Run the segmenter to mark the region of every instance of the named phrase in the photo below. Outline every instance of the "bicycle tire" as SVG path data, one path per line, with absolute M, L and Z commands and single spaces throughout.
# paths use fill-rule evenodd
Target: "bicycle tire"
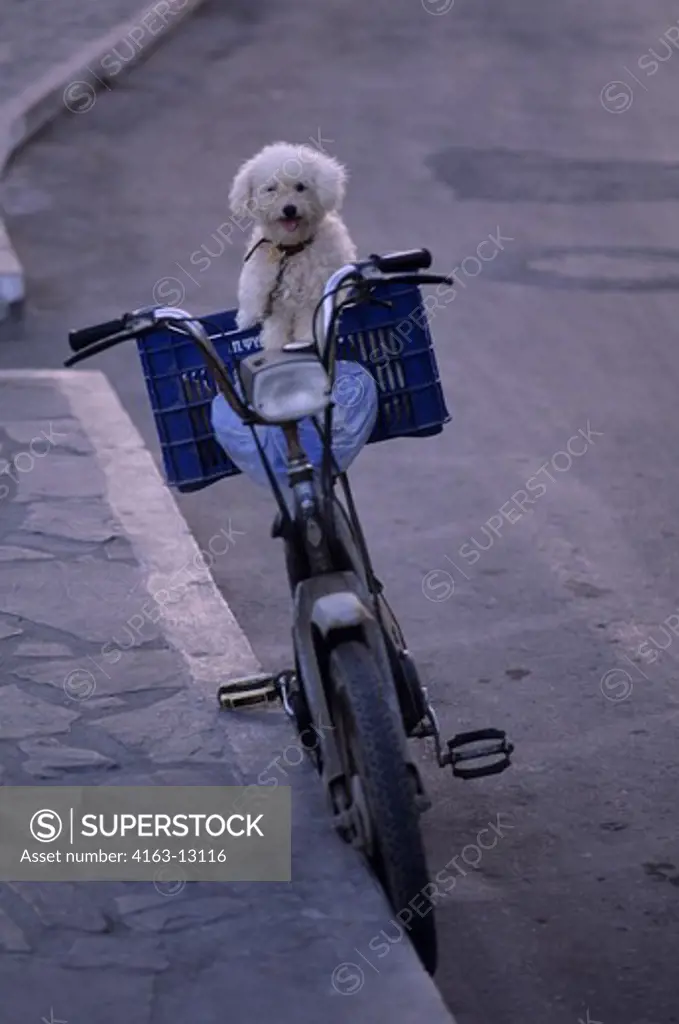
M 420 896 L 427 902 L 426 887 L 430 881 L 414 797 L 414 782 L 405 764 L 393 714 L 380 692 L 383 685 L 373 656 L 366 645 L 357 640 L 346 640 L 337 645 L 330 654 L 329 667 L 332 685 L 332 715 L 345 772 L 359 775 L 377 849 L 370 864 L 380 883 L 397 918 L 400 911 L 413 912 L 406 927 L 411 942 L 428 974 L 434 974 L 437 962 L 437 939 L 433 905 L 423 917 L 413 909 L 411 902 Z M 354 742 L 351 752 L 346 749 L 350 742 L 346 734 L 349 729 Z

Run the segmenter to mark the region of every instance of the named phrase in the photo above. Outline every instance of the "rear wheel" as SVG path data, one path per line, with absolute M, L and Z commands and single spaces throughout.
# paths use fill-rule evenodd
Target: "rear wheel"
M 415 801 L 415 783 L 404 761 L 396 723 L 383 691 L 383 683 L 371 652 L 362 642 L 352 640 L 341 643 L 331 652 L 329 666 L 332 682 L 332 715 L 347 785 L 346 799 L 351 819 L 355 845 L 360 847 L 381 884 L 400 924 L 404 927 L 426 970 L 433 975 L 437 962 L 437 942 L 433 906 L 427 895 L 429 877 L 419 824 L 419 816 Z

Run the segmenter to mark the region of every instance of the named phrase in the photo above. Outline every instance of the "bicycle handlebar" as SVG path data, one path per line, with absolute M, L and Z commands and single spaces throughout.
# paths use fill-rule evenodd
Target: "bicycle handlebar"
M 432 256 L 430 251 L 424 248 L 392 253 L 383 256 L 372 254 L 370 259 L 374 267 L 383 274 L 392 274 L 409 273 L 431 268 Z
M 70 367 L 125 341 L 138 339 L 162 326 L 189 336 L 196 343 L 213 375 L 218 389 L 240 417 L 250 422 L 265 423 L 239 397 L 229 378 L 227 371 L 201 319 L 174 307 L 148 307 L 100 324 L 69 332 L 69 345 L 74 355 L 65 360 L 64 365 Z M 332 338 L 328 338 L 334 323 L 336 298 L 343 285 L 350 280 L 372 282 L 387 274 L 392 282 L 412 285 L 453 284 L 453 280 L 447 276 L 416 273 L 421 268 L 428 268 L 433 260 L 427 249 L 417 249 L 382 256 L 372 255 L 369 260 L 344 266 L 331 276 L 326 285 L 322 301 L 324 316 L 324 342 L 336 340 L 336 330 Z M 369 269 L 377 273 L 364 274 Z

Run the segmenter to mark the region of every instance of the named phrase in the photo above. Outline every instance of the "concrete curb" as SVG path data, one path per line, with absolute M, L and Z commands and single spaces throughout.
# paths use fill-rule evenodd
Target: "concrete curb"
M 312 827 L 313 859 L 331 865 L 330 871 L 313 880 L 313 906 L 336 906 L 338 881 L 350 876 L 355 902 L 353 912 L 328 915 L 324 933 L 342 953 L 341 962 L 333 962 L 323 983 L 324 1004 L 312 1018 L 300 1012 L 296 1003 L 282 1000 L 278 1022 L 325 1019 L 329 1024 L 383 1024 L 384 1020 L 394 1024 L 456 1024 L 431 978 L 423 970 L 410 944 L 399 939 L 385 943 L 382 928 L 398 929 L 380 891 L 365 870 L 328 827 Z M 0 370 L 0 384 L 46 383 L 65 395 L 74 416 L 90 443 L 105 480 L 105 500 L 127 535 L 143 572 L 150 597 L 176 575 L 176 565 L 199 564 L 200 549 L 152 457 L 105 375 L 99 371 Z M 251 646 L 210 574 L 182 590 L 181 616 L 176 616 L 161 603 L 158 625 L 185 662 L 196 699 L 208 700 L 216 706 L 217 683 L 262 670 Z M 294 736 L 288 723 L 277 708 L 259 713 L 240 713 L 229 729 L 229 746 L 237 762 L 231 765 L 245 782 L 261 776 L 262 758 L 275 733 L 277 748 L 285 752 Z M 297 812 L 297 828 L 323 817 L 324 809 L 319 783 L 312 777 L 303 808 Z M 300 966 L 303 979 L 312 959 L 310 950 L 303 950 Z M 252 968 L 255 984 L 260 984 L 256 956 Z M 295 924 L 281 919 L 278 926 L 295 928 Z M 373 952 L 372 960 L 360 951 Z M 375 951 L 386 947 L 388 955 Z M 293 958 L 300 959 L 300 946 Z
M 65 111 L 75 114 L 85 114 L 95 105 L 97 92 L 102 89 L 111 89 L 113 80 L 139 63 L 163 40 L 201 5 L 205 0 L 156 0 L 154 4 L 141 6 L 138 15 L 118 24 L 115 28 L 79 49 L 71 58 L 52 68 L 40 79 L 0 108 L 0 177 L 14 154 L 38 132 Z M 7 317 L 26 298 L 26 280 L 22 265 L 12 245 L 4 223 L 0 215 L 0 321 Z M 113 51 L 120 48 L 134 46 L 135 52 L 123 61 Z

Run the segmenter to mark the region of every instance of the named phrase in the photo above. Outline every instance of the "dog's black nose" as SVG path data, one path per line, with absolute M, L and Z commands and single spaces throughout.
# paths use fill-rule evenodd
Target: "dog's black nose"
M 283 209 L 283 215 L 287 218 L 291 219 L 297 217 L 297 207 L 291 204 L 287 204 Z

